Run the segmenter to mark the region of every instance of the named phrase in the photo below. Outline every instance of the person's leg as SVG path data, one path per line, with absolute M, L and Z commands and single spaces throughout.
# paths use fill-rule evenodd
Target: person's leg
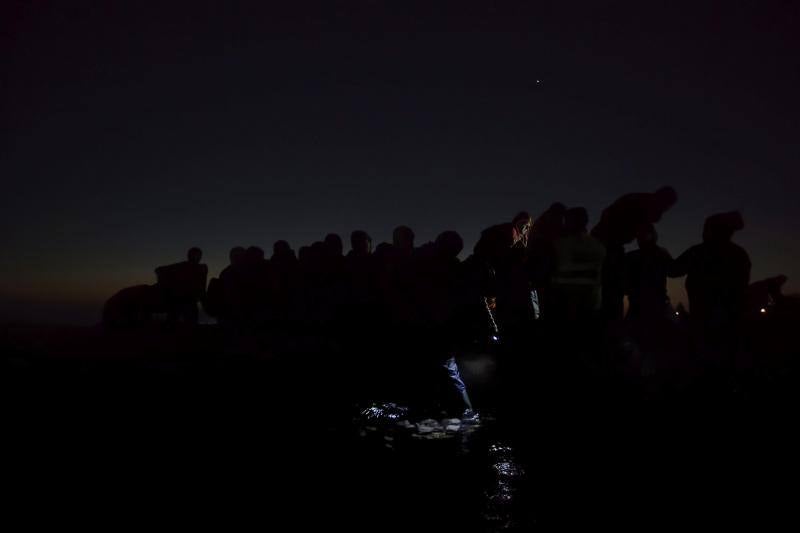
M 442 365 L 447 373 L 448 385 L 448 389 L 456 394 L 452 395 L 459 400 L 460 405 L 458 410 L 471 413 L 473 409 L 465 384 L 461 377 L 454 355 L 444 361 Z

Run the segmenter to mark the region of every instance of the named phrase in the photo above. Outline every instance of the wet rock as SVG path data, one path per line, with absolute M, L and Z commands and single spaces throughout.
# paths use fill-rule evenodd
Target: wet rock
M 408 413 L 408 408 L 389 402 L 387 403 L 375 404 L 361 411 L 361 417 L 365 420 L 380 423 L 396 421 L 407 417 Z
M 397 422 L 397 426 L 407 430 L 411 430 L 416 429 L 416 426 L 410 422 L 406 419 L 404 419 Z
M 437 431 L 441 431 L 442 427 L 439 422 L 433 419 L 426 419 L 421 421 L 416 424 L 417 430 L 420 434 L 429 434 Z

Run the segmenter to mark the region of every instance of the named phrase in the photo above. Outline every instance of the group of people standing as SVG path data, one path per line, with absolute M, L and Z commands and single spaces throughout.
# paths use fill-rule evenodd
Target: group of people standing
M 666 277 L 685 276 L 697 346 L 706 345 L 723 352 L 733 350 L 730 331 L 741 320 L 751 266 L 747 253 L 730 239 L 744 225 L 739 213 L 722 213 L 706 219 L 702 242 L 673 259 L 658 243 L 655 226 L 678 199 L 674 189 L 665 186 L 652 193 L 628 193 L 606 208 L 591 231 L 586 209 L 555 203 L 535 219 L 523 211 L 507 222 L 484 229 L 471 255 L 461 262 L 462 238 L 454 231 L 444 231 L 433 241 L 417 247 L 413 230 L 403 225 L 394 229 L 392 240 L 375 246 L 366 231 L 354 231 L 350 237 L 351 250 L 345 255 L 342 239 L 334 233 L 295 252 L 286 241 L 275 242 L 270 258 L 259 246 L 232 248 L 229 265 L 206 286 L 207 271 L 198 248 L 190 250 L 186 261 L 157 269 L 158 283 L 149 289 L 150 298 L 161 301 L 171 321 L 197 322 L 197 302 L 232 336 L 254 334 L 334 343 L 356 354 L 365 354 L 382 347 L 430 361 L 445 372 L 456 405 L 469 410 L 471 405 L 453 357 L 476 342 L 500 342 L 515 357 L 529 357 L 531 333 L 549 328 L 561 335 L 566 352 L 585 350 L 624 315 L 624 298 L 629 297 L 627 317 L 644 344 L 672 310 L 666 293 Z M 639 249 L 626 253 L 624 247 L 636 240 Z

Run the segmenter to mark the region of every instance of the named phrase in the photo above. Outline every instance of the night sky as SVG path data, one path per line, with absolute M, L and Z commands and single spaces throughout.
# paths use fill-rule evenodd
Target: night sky
M 800 192 L 800 5 L 796 2 L 481 2 L 435 3 L 438 7 L 386 1 L 287 3 L 295 7 L 275 8 L 276 2 L 155 2 L 8 2 L 2 2 L 2 69 L 0 319 L 88 323 L 98 320 L 101 302 L 121 287 L 154 281 L 155 266 L 182 260 L 189 246 L 201 246 L 213 276 L 225 265 L 230 246 L 257 244 L 269 252 L 275 239 L 287 239 L 295 249 L 336 231 L 346 239 L 354 228 L 368 231 L 376 243 L 390 239 L 392 227 L 403 223 L 416 229 L 418 245 L 447 229 L 459 230 L 469 251 L 483 227 L 508 220 L 521 209 L 538 214 L 554 201 L 586 206 L 594 223 L 604 207 L 626 192 L 651 191 L 667 183 L 678 189 L 679 201 L 658 226 L 662 244 L 675 255 L 700 240 L 703 219 L 716 211 L 740 209 L 747 227 L 734 238 L 751 253 L 754 280 L 782 273 L 790 276 L 787 293 L 800 289 L 798 240 Z M 681 279 L 670 286 L 673 299 L 683 300 Z

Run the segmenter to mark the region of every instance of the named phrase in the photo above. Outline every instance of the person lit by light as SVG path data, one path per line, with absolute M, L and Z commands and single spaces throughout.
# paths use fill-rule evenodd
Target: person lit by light
M 517 243 L 521 242 L 523 246 L 527 246 L 527 240 L 533 225 L 533 218 L 526 212 L 521 212 L 516 215 L 512 221 L 512 245 L 516 245 Z

